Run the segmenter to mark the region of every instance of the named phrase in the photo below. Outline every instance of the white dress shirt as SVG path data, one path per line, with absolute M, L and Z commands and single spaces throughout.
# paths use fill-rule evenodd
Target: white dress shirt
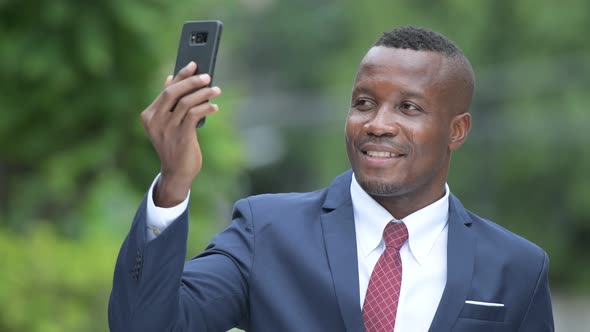
M 159 180 L 160 175 L 159 173 L 153 182 L 148 192 L 146 217 L 147 233 L 146 232 L 147 241 L 151 241 L 167 228 L 169 225 L 185 211 L 188 205 L 190 194 L 190 190 L 184 201 L 174 207 L 168 208 L 157 207 L 154 202 L 153 195 L 153 191 L 155 186 Z
M 449 187 L 445 185 L 445 196 L 428 206 L 415 212 L 403 219 L 410 237 L 400 250 L 402 262 L 402 282 L 396 319 L 395 332 L 406 331 L 419 332 L 428 330 L 440 301 L 446 283 L 447 261 L 447 231 Z M 355 224 L 359 275 L 360 305 L 362 309 L 371 274 L 384 249 L 383 231 L 389 221 L 399 222 L 393 216 L 362 189 L 353 175 L 350 188 Z M 184 201 L 175 207 L 163 208 L 155 206 L 153 199 L 153 189 L 159 178 L 159 174 L 152 184 L 148 193 L 146 221 L 148 242 L 153 239 L 167 228 L 187 207 L 190 193 Z
M 442 295 L 446 283 L 447 261 L 447 238 L 448 204 L 449 188 L 445 185 L 445 194 L 441 199 L 411 214 L 403 219 L 409 234 L 408 241 L 399 249 L 402 262 L 402 281 L 396 318 L 395 331 L 410 331 L 415 332 L 428 331 Z M 390 221 L 399 222 L 388 211 L 365 192 L 360 186 L 353 175 L 350 188 L 352 201 L 356 233 L 359 277 L 360 305 L 362 309 L 372 271 L 385 248 L 383 233 L 385 227 Z

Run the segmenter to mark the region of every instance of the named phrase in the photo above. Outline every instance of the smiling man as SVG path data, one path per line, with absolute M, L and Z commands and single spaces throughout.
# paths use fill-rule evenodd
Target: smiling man
M 405 26 L 384 34 L 362 59 L 355 79 L 345 133 L 347 152 L 353 170 L 336 177 L 330 187 L 313 192 L 254 196 L 236 202 L 231 224 L 213 239 L 204 252 L 185 263 L 188 216 L 187 208 L 190 185 L 201 169 L 202 159 L 194 127 L 199 119 L 218 110 L 208 101 L 222 93 L 217 87 L 208 88 L 209 76 L 192 76 L 197 66 L 191 63 L 173 79 L 169 78 L 161 95 L 142 114 L 142 120 L 162 163 L 161 171 L 143 201 L 118 257 L 109 307 L 109 322 L 112 331 L 225 331 L 235 326 L 250 331 L 536 331 L 554 331 L 548 280 L 548 256 L 534 244 L 465 209 L 446 183 L 451 154 L 465 142 L 471 123 L 470 108 L 475 76 L 467 58 L 449 39 L 430 30 Z
M 401 218 L 430 204 L 443 196 L 451 153 L 464 142 L 470 127 L 470 117 L 468 110 L 473 92 L 474 79 L 471 67 L 460 51 L 452 45 L 441 40 L 437 50 L 420 50 L 420 40 L 404 40 L 395 35 L 385 34 L 363 59 L 354 84 L 351 109 L 346 124 L 346 138 L 348 155 L 356 178 L 367 193 L 371 195 L 394 216 Z

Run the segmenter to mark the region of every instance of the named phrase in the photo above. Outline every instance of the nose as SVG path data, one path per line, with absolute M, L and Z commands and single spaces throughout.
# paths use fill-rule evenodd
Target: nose
M 394 112 L 392 112 L 384 105 L 372 113 L 372 117 L 364 125 L 364 129 L 366 133 L 370 135 L 381 136 L 396 136 L 399 132 L 399 125 L 397 122 Z

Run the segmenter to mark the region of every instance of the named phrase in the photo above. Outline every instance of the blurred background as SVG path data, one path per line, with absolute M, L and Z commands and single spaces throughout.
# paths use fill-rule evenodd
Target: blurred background
M 590 2 L 583 0 L 545 1 L 531 0 L 445 1 L 271 0 L 210 1 L 124 0 L 81 1 L 73 0 L 3 0 L 0 9 L 0 332 L 106 331 L 108 299 L 116 256 L 141 198 L 160 168 L 159 162 L 140 123 L 139 114 L 158 95 L 167 74 L 172 73 L 181 25 L 186 20 L 219 19 L 225 23 L 214 82 L 225 91 L 218 101 L 222 111 L 208 119 L 206 126 L 199 130 L 205 167 L 193 186 L 189 255 L 200 252 L 212 235 L 228 223 L 233 202 L 243 196 L 265 192 L 308 191 L 328 185 L 335 176 L 349 168 L 344 147 L 343 132 L 352 83 L 360 59 L 382 32 L 407 24 L 428 27 L 453 39 L 471 60 L 477 76 L 476 96 L 472 109 L 474 127 L 467 143 L 454 156 L 449 183 L 466 207 L 541 245 L 551 257 L 550 275 L 557 331 L 586 331 L 590 323 L 590 133 Z

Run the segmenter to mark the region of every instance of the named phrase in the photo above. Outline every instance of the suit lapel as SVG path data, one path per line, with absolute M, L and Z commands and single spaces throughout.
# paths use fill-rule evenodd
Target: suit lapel
M 336 178 L 329 189 L 323 206 L 324 212 L 321 216 L 322 227 L 326 250 L 335 290 L 341 313 L 347 331 L 365 331 L 360 306 L 358 275 L 358 266 L 355 229 L 352 204 L 350 193 L 351 172 L 349 171 Z
M 466 214 L 464 207 L 454 195 L 450 195 L 449 206 L 448 236 L 447 253 L 447 282 L 441 299 L 429 331 L 450 331 L 458 317 L 470 290 L 473 272 L 475 257 L 475 249 L 476 241 L 469 227 L 471 223 L 470 219 Z

